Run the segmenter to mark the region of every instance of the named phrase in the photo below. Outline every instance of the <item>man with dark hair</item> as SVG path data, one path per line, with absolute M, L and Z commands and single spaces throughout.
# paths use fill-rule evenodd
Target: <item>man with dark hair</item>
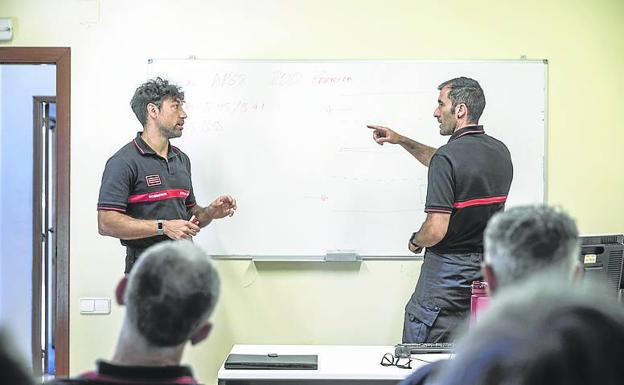
M 126 306 L 126 313 L 113 357 L 110 361 L 98 361 L 96 370 L 72 379 L 58 379 L 53 384 L 156 384 L 166 385 L 175 384 L 197 385 L 190 367 L 180 365 L 186 342 L 197 344 L 208 336 L 212 326 L 209 320 L 219 297 L 220 283 L 219 277 L 208 256 L 190 241 L 164 241 L 147 249 L 132 271 L 119 282 L 116 291 L 117 302 Z
M 498 211 L 503 210 L 511 184 L 513 171 L 510 153 L 503 143 L 487 135 L 478 122 L 485 106 L 484 94 L 478 82 L 472 79 L 461 77 L 439 84 L 438 105 L 433 114 L 440 124 L 440 135 L 451 135 L 448 143 L 437 149 L 420 143 L 397 133 L 388 127 L 370 125 L 374 140 L 381 145 L 385 143 L 399 144 L 424 165 L 428 167 L 428 184 L 425 210 L 427 216 L 419 231 L 412 234 L 408 242 L 410 252 L 417 253 L 426 248 L 418 282 L 414 293 L 406 306 L 403 333 L 403 342 L 445 342 L 450 340 L 455 330 L 468 315 L 472 281 L 482 279 L 480 268 L 483 252 L 483 232 L 490 217 Z
M 177 86 L 161 78 L 155 78 L 139 86 L 131 100 L 131 107 L 143 128 L 132 141 L 123 147 L 108 160 L 103 174 L 98 203 L 98 228 L 100 234 L 117 238 L 127 247 L 125 273 L 129 273 L 138 256 L 149 246 L 168 239 L 178 240 L 191 238 L 214 219 L 232 216 L 237 208 L 235 199 L 227 195 L 219 196 L 206 207 L 199 206 L 195 200 L 191 178 L 191 167 L 189 157 L 176 147 L 170 144 L 169 139 L 181 137 L 186 114 L 183 108 L 184 92 Z

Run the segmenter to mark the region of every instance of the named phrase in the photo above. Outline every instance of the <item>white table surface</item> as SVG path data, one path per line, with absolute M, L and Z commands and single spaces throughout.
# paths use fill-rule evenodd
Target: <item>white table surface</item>
M 302 355 L 314 354 L 318 355 L 318 370 L 241 370 L 225 369 L 222 362 L 218 375 L 219 380 L 238 379 L 330 379 L 339 380 L 356 379 L 385 380 L 402 380 L 413 371 L 429 362 L 449 358 L 451 354 L 425 354 L 412 356 L 412 369 L 403 369 L 392 366 L 387 368 L 379 364 L 385 352 L 394 354 L 394 346 L 367 346 L 345 345 L 234 345 L 230 353 L 239 354 L 266 354 L 273 353 L 287 355 Z

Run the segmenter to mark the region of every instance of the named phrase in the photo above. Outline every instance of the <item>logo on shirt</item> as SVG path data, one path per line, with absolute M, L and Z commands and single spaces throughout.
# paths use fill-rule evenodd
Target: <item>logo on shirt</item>
M 148 186 L 156 186 L 161 185 L 161 180 L 159 175 L 149 175 L 145 177 Z

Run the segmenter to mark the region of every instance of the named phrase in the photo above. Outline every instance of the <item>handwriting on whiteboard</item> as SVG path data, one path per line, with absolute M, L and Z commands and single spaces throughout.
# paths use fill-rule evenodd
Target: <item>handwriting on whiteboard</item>
M 245 84 L 248 75 L 240 73 L 215 73 L 210 83 L 210 87 L 236 87 Z
M 265 107 L 265 103 L 261 102 L 254 101 L 238 100 L 229 100 L 227 101 L 209 101 L 205 102 L 203 106 L 204 112 L 209 113 L 228 113 L 232 114 L 239 113 L 246 113 L 259 112 L 263 111 Z

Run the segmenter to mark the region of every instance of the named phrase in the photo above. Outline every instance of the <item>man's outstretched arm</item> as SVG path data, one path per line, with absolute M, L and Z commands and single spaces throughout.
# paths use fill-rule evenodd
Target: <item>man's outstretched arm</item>
M 433 156 L 437 149 L 426 145 L 399 134 L 387 127 L 375 125 L 367 125 L 367 127 L 373 130 L 373 138 L 378 144 L 383 145 L 384 143 L 399 144 L 420 162 L 424 165 L 428 167 Z

